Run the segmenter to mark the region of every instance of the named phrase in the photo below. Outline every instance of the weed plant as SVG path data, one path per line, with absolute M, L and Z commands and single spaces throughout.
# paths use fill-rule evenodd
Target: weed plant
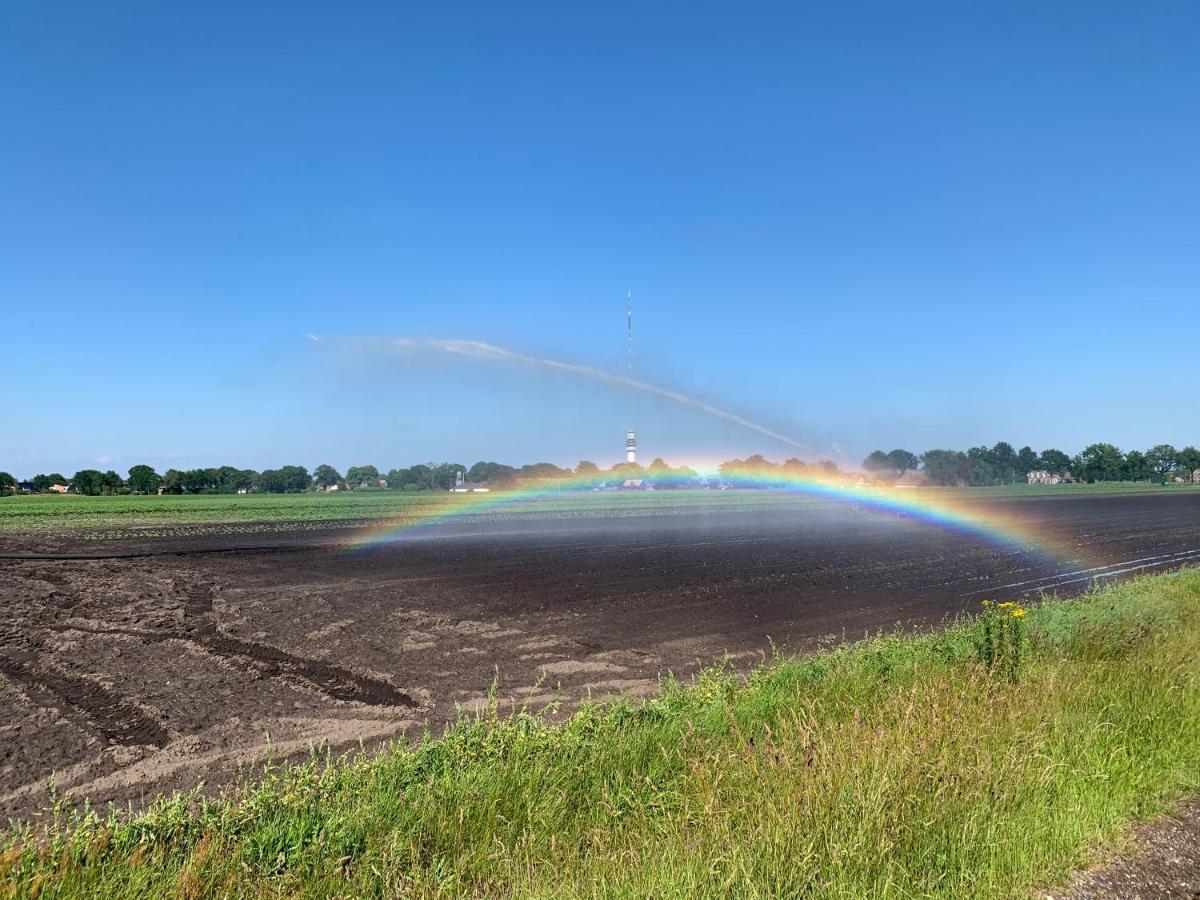
M 976 628 L 978 657 L 983 666 L 1014 683 L 1018 681 L 1028 642 L 1026 627 L 1027 608 L 1014 601 L 1000 601 L 984 600 Z

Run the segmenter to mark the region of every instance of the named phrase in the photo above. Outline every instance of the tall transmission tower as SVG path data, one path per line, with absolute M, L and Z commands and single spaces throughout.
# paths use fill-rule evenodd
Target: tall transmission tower
M 636 463 L 637 442 L 634 427 L 634 391 L 630 387 L 629 396 L 629 412 L 628 429 L 625 444 L 627 463 Z M 631 289 L 627 294 L 627 369 L 631 379 L 633 372 L 632 306 Z

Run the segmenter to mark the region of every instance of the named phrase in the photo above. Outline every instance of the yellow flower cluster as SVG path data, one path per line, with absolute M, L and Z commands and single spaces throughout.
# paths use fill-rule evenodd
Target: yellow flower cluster
M 1010 601 L 1001 602 L 997 603 L 993 601 L 984 599 L 981 604 L 986 608 L 994 608 L 999 611 L 1007 613 L 1013 618 L 1023 618 L 1026 614 L 1026 609 L 1016 602 Z

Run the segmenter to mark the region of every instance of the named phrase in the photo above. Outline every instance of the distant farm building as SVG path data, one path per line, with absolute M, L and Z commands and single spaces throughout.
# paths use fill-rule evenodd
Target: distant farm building
M 458 471 L 456 475 L 455 483 L 449 492 L 458 493 L 485 493 L 490 491 L 490 488 L 483 482 L 468 481 L 462 471 Z
M 35 488 L 32 482 L 28 481 L 21 481 L 17 483 L 17 490 L 22 493 L 35 493 Z
M 387 479 L 380 478 L 376 480 L 368 479 L 362 480 L 357 486 L 358 489 L 387 489 L 388 485 Z M 328 489 L 335 490 L 336 486 Z
M 49 485 L 48 490 L 53 493 L 65 494 L 71 492 L 72 485 L 66 485 L 59 483 L 56 483 Z
M 1063 479 L 1060 475 L 1052 473 L 1046 470 L 1032 470 L 1027 475 L 1027 480 L 1028 484 L 1051 485 L 1062 483 Z

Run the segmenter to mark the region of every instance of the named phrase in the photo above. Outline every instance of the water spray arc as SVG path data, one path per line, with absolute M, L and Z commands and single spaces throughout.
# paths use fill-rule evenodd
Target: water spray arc
M 637 443 L 634 422 L 634 405 L 635 395 L 632 387 L 629 393 L 629 421 L 625 444 L 626 454 L 626 462 L 630 464 L 636 464 Z M 627 369 L 629 380 L 633 380 L 633 349 L 632 326 L 632 302 L 631 291 L 627 291 Z
M 707 401 L 666 387 L 632 378 L 629 374 L 610 371 L 566 361 L 534 356 L 485 342 L 465 339 L 417 337 L 363 338 L 310 334 L 308 339 L 316 344 L 351 346 L 358 353 L 383 353 L 399 355 L 410 355 L 430 352 L 498 364 L 519 365 L 567 374 L 577 378 L 628 390 L 631 396 L 639 394 L 653 396 L 759 433 L 804 452 L 811 452 L 811 446 Z

